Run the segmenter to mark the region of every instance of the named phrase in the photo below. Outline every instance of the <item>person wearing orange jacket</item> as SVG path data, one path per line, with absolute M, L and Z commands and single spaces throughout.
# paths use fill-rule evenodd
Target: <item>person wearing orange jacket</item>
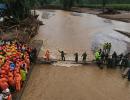
M 17 73 L 20 73 L 20 68 L 18 67 L 17 66 L 13 72 L 15 76 Z
M 1 75 L 6 75 L 7 73 L 4 68 L 3 66 L 1 69 Z
M 20 91 L 21 89 L 21 79 L 22 79 L 20 74 L 18 73 L 19 72 L 15 73 L 15 78 L 14 76 L 15 80 L 16 86 L 16 91 Z
M 16 68 L 20 68 L 20 63 L 17 59 L 16 64 Z
M 25 58 L 26 65 L 27 63 L 27 68 L 29 71 L 30 67 L 30 60 L 28 56 Z
M 8 78 L 9 88 L 11 92 L 14 92 L 15 90 L 15 85 L 14 76 L 12 72 L 9 72 L 8 74 Z
M 2 58 L 0 58 L 0 67 L 1 67 L 3 63 Z
M 11 92 L 8 96 L 7 100 L 12 100 L 12 97 Z
M 0 81 L 0 88 L 2 91 L 8 88 L 9 86 L 7 82 L 6 78 L 1 78 Z
M 50 59 L 50 53 L 48 49 L 45 53 L 45 57 L 46 61 L 49 61 Z
M 7 74 L 10 70 L 9 64 L 7 63 L 5 63 L 3 67 L 6 73 Z

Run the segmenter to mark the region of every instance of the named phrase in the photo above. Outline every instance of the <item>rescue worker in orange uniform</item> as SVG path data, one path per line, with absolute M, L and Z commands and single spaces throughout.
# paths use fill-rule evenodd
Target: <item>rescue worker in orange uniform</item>
M 9 72 L 8 74 L 8 78 L 9 88 L 11 92 L 14 92 L 15 90 L 15 85 L 14 76 L 12 72 Z
M 14 78 L 15 78 L 16 87 L 16 91 L 20 91 L 21 89 L 21 78 L 22 80 L 20 73 L 16 72 L 18 73 L 16 73 Z
M 45 54 L 45 58 L 47 62 L 48 61 L 50 60 L 50 53 L 48 49 Z
M 0 89 L 3 90 L 7 89 L 9 86 L 7 82 L 7 79 L 5 78 L 1 78 L 0 81 Z
M 28 55 L 25 59 L 26 61 L 28 71 L 30 68 L 30 60 Z

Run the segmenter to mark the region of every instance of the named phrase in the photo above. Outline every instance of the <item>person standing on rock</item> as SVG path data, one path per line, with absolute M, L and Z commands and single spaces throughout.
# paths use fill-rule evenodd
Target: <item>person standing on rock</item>
M 75 62 L 78 63 L 78 53 L 76 53 L 74 54 L 75 58 Z
M 65 61 L 65 57 L 66 53 L 63 51 L 57 50 L 61 53 L 61 57 L 62 61 Z

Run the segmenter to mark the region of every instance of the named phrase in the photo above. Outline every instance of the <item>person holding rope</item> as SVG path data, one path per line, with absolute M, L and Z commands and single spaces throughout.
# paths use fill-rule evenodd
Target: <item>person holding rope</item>
M 81 57 L 82 57 L 82 61 L 85 62 L 86 62 L 87 54 L 88 53 L 84 52 Z
M 75 58 L 75 62 L 78 63 L 78 53 L 76 53 L 74 54 Z
M 61 57 L 62 61 L 65 61 L 65 57 L 66 53 L 63 51 L 57 50 L 61 53 Z

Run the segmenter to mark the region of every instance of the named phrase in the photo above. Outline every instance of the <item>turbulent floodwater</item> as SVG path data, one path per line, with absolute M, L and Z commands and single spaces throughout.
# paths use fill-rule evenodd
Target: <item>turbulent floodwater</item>
M 68 62 L 59 62 L 53 65 L 36 65 L 33 70 L 31 74 L 30 78 L 26 87 L 21 100 L 130 100 L 130 84 L 126 79 L 122 79 L 121 75 L 121 71 L 118 69 L 107 69 L 105 68 L 102 70 L 95 66 L 97 65 L 85 65 L 71 64 Z M 43 21 L 45 25 L 40 27 L 39 34 L 33 39 L 39 40 L 43 40 L 44 42 L 43 46 L 39 55 L 39 57 L 43 56 L 44 50 L 49 49 L 51 52 L 52 57 L 59 57 L 58 49 L 63 50 L 68 54 L 66 60 L 73 59 L 73 53 L 78 51 L 81 55 L 85 51 L 87 51 L 89 58 L 89 60 L 93 59 L 93 50 L 98 47 L 100 48 L 104 42 L 112 42 L 112 52 L 116 51 L 120 53 L 128 51 L 127 49 L 130 39 L 127 37 L 119 33 L 114 31 L 114 29 L 120 29 L 130 31 L 130 24 L 125 23 L 123 22 L 113 21 L 97 17 L 96 15 L 86 14 L 82 14 L 71 12 L 67 12 L 59 10 L 53 11 L 48 11 L 40 10 L 36 13 L 40 14 L 39 19 Z
M 128 37 L 121 34 L 113 30 L 115 29 L 119 29 L 127 31 L 130 31 L 130 24 L 118 21 L 114 21 L 106 19 L 101 18 L 96 16 L 97 15 L 87 14 L 83 13 L 69 12 L 58 10 L 52 11 L 54 10 L 39 10 L 36 12 L 40 15 L 39 17 L 40 21 L 41 19 L 45 25 L 40 27 L 39 34 L 34 38 L 36 39 L 40 39 L 44 41 L 44 44 L 39 56 L 43 56 L 44 51 L 43 50 L 49 49 L 51 52 L 52 57 L 55 58 L 59 57 L 58 49 L 59 50 L 63 50 L 67 53 L 68 59 L 73 59 L 73 55 L 75 52 L 79 52 L 81 54 L 85 51 L 87 51 L 89 60 L 90 59 L 93 59 L 92 52 L 95 48 L 102 48 L 102 45 L 106 42 L 111 42 L 112 44 L 112 52 L 115 51 L 119 54 L 121 53 L 125 53 L 127 50 L 128 45 L 130 41 L 130 40 Z

